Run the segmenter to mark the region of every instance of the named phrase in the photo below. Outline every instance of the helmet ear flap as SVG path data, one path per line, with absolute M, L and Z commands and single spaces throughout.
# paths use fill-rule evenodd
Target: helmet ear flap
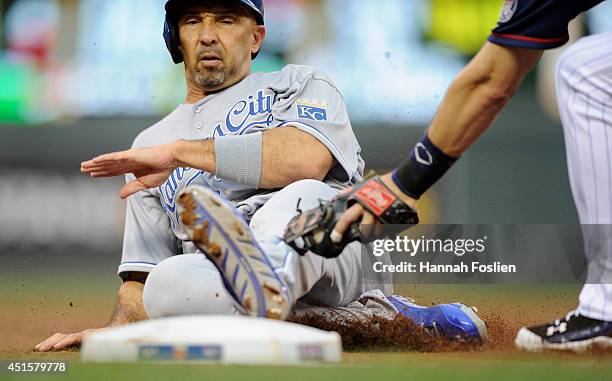
M 180 49 L 180 45 L 179 34 L 176 25 L 170 20 L 166 17 L 164 24 L 164 28 L 163 35 L 165 42 L 166 46 L 170 53 L 174 63 L 177 64 L 183 62 L 183 57 L 182 53 Z

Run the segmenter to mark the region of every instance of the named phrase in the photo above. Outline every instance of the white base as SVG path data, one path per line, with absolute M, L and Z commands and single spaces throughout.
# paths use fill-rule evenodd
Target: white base
M 265 365 L 293 365 L 317 362 L 341 362 L 342 350 L 340 336 L 335 332 L 328 332 L 284 321 L 236 316 L 222 315 L 224 316 L 188 316 L 149 320 L 109 329 L 94 333 L 88 336 L 82 345 L 81 358 L 83 362 L 171 362 Z

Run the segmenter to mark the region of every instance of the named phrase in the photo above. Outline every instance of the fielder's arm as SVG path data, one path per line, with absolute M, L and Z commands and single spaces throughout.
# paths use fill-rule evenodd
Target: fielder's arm
M 493 122 L 498 114 L 505 106 L 519 87 L 527 73 L 531 71 L 542 55 L 542 50 L 508 47 L 504 47 L 488 42 L 457 77 L 453 81 L 431 124 L 428 134 L 432 142 L 446 154 L 453 157 L 458 157 L 481 136 L 484 132 Z
M 144 284 L 136 281 L 126 281 L 120 286 L 115 307 L 107 327 L 116 326 L 147 319 L 149 319 L 144 309 L 142 298 Z M 57 333 L 35 346 L 35 350 L 41 352 L 45 352 L 53 350 L 61 350 L 68 347 L 80 345 L 84 338 L 89 334 L 99 330 L 100 329 L 88 329 L 81 332 L 67 334 L 61 333 Z
M 535 66 L 542 54 L 541 50 L 507 47 L 487 42 L 480 51 L 457 77 L 452 82 L 437 112 L 427 133 L 427 137 L 440 153 L 434 158 L 434 162 L 446 162 L 456 159 L 478 139 L 492 124 L 498 114 L 505 106 L 519 87 L 527 73 Z M 416 208 L 418 196 L 441 177 L 450 166 L 444 165 L 439 168 L 432 166 L 420 173 L 414 170 L 415 165 L 411 157 L 394 172 L 385 174 L 381 180 L 396 196 L 412 208 Z M 347 210 L 339 219 L 332 233 L 333 241 L 339 243 L 351 224 L 358 222 L 367 225 L 375 222 L 373 216 L 360 205 L 356 204 Z

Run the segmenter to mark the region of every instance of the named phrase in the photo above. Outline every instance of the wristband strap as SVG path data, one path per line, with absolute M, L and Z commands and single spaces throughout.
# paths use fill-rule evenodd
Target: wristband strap
M 258 189 L 262 170 L 263 139 L 261 131 L 256 133 L 234 136 L 227 136 L 219 137 L 214 140 L 215 146 L 216 175 L 223 179 L 250 186 Z
M 392 173 L 392 178 L 394 182 L 402 192 L 413 198 L 417 199 L 442 177 L 455 162 L 458 159 L 447 155 L 443 152 L 431 142 L 426 133 L 414 147 L 408 159 Z

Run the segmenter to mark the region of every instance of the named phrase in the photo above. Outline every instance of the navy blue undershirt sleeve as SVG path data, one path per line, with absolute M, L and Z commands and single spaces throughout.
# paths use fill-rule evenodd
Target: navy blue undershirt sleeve
M 568 23 L 578 15 L 605 0 L 506 0 L 497 26 L 489 37 L 489 41 L 498 45 L 537 49 L 549 49 L 558 47 L 566 43 L 569 39 L 568 30 Z

